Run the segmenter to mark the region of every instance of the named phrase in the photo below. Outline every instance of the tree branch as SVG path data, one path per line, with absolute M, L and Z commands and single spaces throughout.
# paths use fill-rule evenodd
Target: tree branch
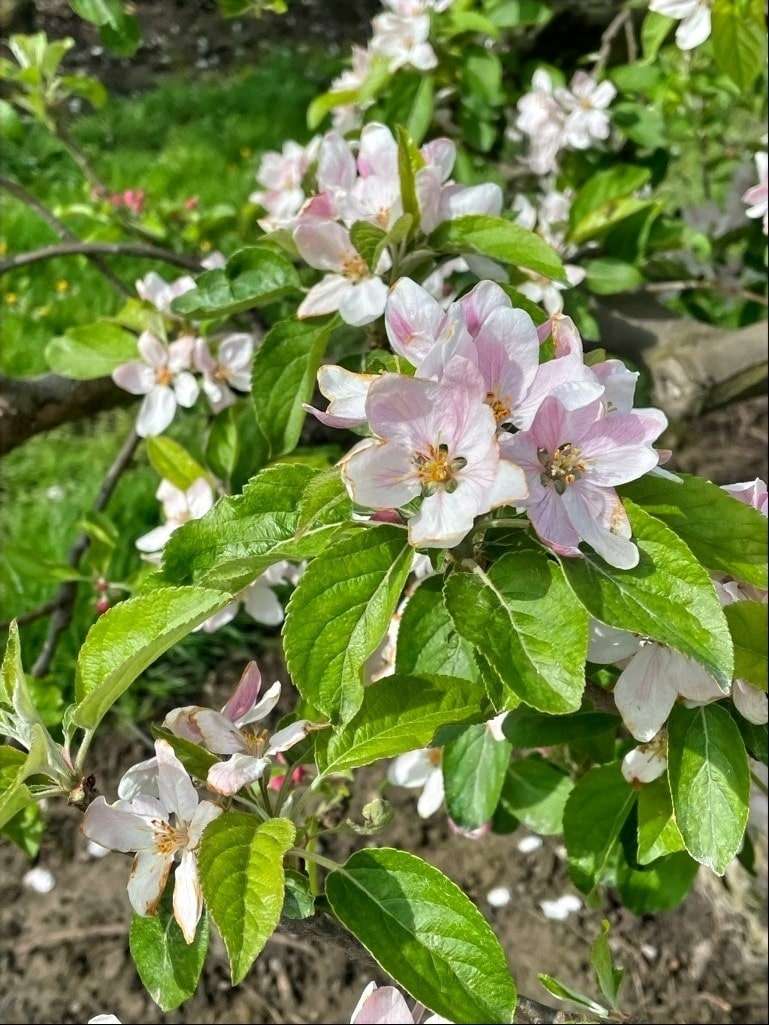
M 77 595 L 78 581 L 66 581 L 61 586 L 54 600 L 55 605 L 49 625 L 47 636 L 42 649 L 31 670 L 31 676 L 42 677 L 48 672 L 61 635 L 70 624 Z M 140 440 L 133 428 L 120 449 L 114 461 L 107 472 L 92 507 L 95 513 L 104 509 L 112 494 L 118 481 L 130 463 Z M 90 536 L 83 531 L 76 539 L 68 553 L 67 564 L 75 570 L 90 545 Z
M 90 258 L 95 255 L 114 255 L 153 259 L 193 271 L 200 271 L 203 267 L 198 259 L 153 245 L 141 243 L 110 243 L 70 241 L 43 247 L 13 256 L 4 261 L 0 261 L 0 275 L 21 267 L 52 258 L 74 255 L 82 255 Z

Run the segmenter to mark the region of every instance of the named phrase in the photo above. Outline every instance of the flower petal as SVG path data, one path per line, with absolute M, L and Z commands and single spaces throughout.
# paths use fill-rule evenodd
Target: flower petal
M 650 643 L 642 646 L 640 650 L 631 660 L 621 674 L 614 687 L 614 701 L 626 727 L 635 739 L 646 742 L 651 741 L 665 723 L 672 709 L 678 694 L 675 677 L 675 660 L 671 666 L 671 651 L 659 645 Z
M 263 774 L 269 763 L 269 759 L 265 757 L 257 757 L 243 753 L 239 753 L 224 761 L 218 762 L 210 768 L 207 777 L 208 786 L 215 791 L 225 796 L 232 796 L 245 786 L 256 782 Z
M 135 912 L 141 916 L 154 915 L 157 911 L 173 862 L 174 852 L 160 853 L 154 850 L 143 850 L 135 855 L 127 887 L 129 900 Z
M 353 287 L 352 283 L 345 277 L 338 274 L 328 274 L 318 283 L 310 289 L 297 310 L 297 318 L 302 319 L 323 315 L 337 311 L 343 299 Z
M 168 811 L 174 813 L 181 823 L 189 823 L 198 805 L 198 796 L 188 773 L 168 742 L 163 740 L 156 740 L 155 748 L 158 765 L 158 782 L 160 801 Z
M 387 286 L 379 277 L 371 276 L 353 285 L 344 295 L 339 304 L 339 312 L 345 322 L 353 326 L 362 326 L 376 320 L 384 311 L 387 298 Z
M 423 787 L 434 768 L 434 764 L 431 760 L 429 750 L 422 749 L 406 753 L 395 758 L 388 767 L 387 776 L 388 780 L 391 784 L 407 788 L 418 788 Z
M 126 806 L 109 805 L 101 795 L 90 804 L 83 819 L 82 830 L 86 837 L 106 848 L 124 853 L 152 849 L 154 842 L 154 831 L 149 821 L 144 817 L 133 812 Z
M 197 927 L 203 908 L 203 900 L 195 854 L 190 850 L 185 850 L 182 855 L 180 863 L 176 868 L 174 876 L 173 909 L 174 917 L 181 930 L 186 943 L 191 944 L 194 940 Z
M 435 767 L 431 773 L 417 802 L 417 812 L 421 818 L 428 818 L 440 809 L 444 799 L 444 784 L 442 771 L 441 767 Z
M 155 384 L 155 373 L 152 367 L 143 362 L 133 361 L 116 367 L 112 374 L 112 379 L 119 387 L 133 395 L 145 395 L 151 391 Z
M 261 690 L 262 680 L 261 674 L 258 664 L 254 661 L 249 661 L 243 671 L 235 690 L 230 698 L 222 708 L 220 713 L 235 724 L 253 709 L 257 702 Z
M 170 387 L 156 384 L 149 393 L 145 395 L 140 408 L 136 423 L 137 434 L 141 437 L 151 437 L 159 435 L 170 425 L 176 412 L 177 402 L 174 392 Z
M 268 689 L 258 702 L 237 721 L 239 725 L 247 725 L 261 720 L 267 717 L 273 709 L 277 706 L 281 692 L 281 683 L 276 680 Z

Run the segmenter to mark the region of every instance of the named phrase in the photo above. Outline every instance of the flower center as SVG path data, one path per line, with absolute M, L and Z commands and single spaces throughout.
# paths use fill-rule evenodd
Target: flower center
M 389 227 L 390 213 L 389 209 L 386 207 L 381 207 L 377 213 L 375 218 L 378 225 L 385 230 Z
M 173 379 L 173 375 L 168 366 L 163 366 L 156 369 L 155 378 L 157 384 L 165 386 L 170 385 Z
M 431 765 L 437 767 L 441 765 L 442 757 L 442 749 L 438 747 L 433 748 L 429 748 L 427 752 L 427 758 Z
M 154 847 L 158 854 L 172 854 L 187 845 L 188 837 L 186 828 L 178 828 L 163 820 L 154 820 L 152 824 L 155 831 Z
M 343 262 L 342 267 L 342 271 L 344 275 L 353 282 L 357 282 L 368 276 L 368 268 L 366 263 L 362 257 L 356 253 L 351 253 Z
M 216 368 L 212 376 L 216 381 L 227 382 L 229 379 L 229 371 L 223 366 L 220 363 Z
M 241 734 L 249 754 L 255 757 L 261 757 L 267 745 L 269 736 L 267 729 L 259 729 L 255 726 L 247 726 L 241 729 Z
M 428 497 L 440 490 L 444 490 L 451 495 L 459 485 L 455 475 L 466 466 L 467 460 L 460 456 L 451 458 L 447 444 L 441 444 L 436 447 L 431 445 L 426 453 L 415 453 L 414 460 L 422 487 L 422 497 Z
M 563 495 L 567 487 L 573 484 L 583 476 L 586 470 L 586 464 L 582 458 L 580 450 L 569 442 L 561 445 L 551 454 L 544 448 L 538 448 L 537 453 L 539 461 L 543 468 L 543 472 L 540 477 L 541 483 L 545 486 L 553 485 L 558 495 Z
M 490 407 L 495 417 L 498 426 L 507 420 L 511 412 L 509 405 L 502 399 L 498 397 L 490 391 L 486 396 L 485 401 Z

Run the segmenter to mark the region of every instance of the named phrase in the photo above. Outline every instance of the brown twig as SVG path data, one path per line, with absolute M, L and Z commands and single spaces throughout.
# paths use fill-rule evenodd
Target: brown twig
M 627 7 L 623 7 L 613 18 L 601 36 L 601 43 L 593 71 L 595 77 L 599 77 L 605 68 L 611 54 L 612 45 L 616 37 L 632 17 L 631 12 Z
M 203 267 L 198 259 L 157 246 L 143 243 L 110 243 L 71 241 L 51 245 L 12 256 L 4 261 L 0 261 L 0 275 L 21 267 L 37 262 L 62 256 L 81 255 L 88 257 L 95 255 L 114 255 L 153 259 L 189 270 L 198 271 Z
M 17 182 L 0 175 L 0 187 L 19 200 L 36 213 L 52 230 L 58 237 L 64 241 L 72 243 L 82 242 L 65 224 L 36 197 Z M 89 260 L 110 283 L 115 289 L 125 296 L 132 296 L 132 290 L 118 277 L 114 274 L 106 262 L 97 253 L 88 256 Z
M 78 581 L 66 581 L 61 586 L 54 600 L 56 605 L 50 620 L 47 636 L 42 649 L 31 670 L 31 675 L 35 677 L 44 676 L 50 668 L 60 637 L 70 624 L 77 595 Z M 92 507 L 95 512 L 103 510 L 110 498 L 118 481 L 130 463 L 140 440 L 134 429 L 132 429 L 107 472 Z M 67 562 L 70 567 L 77 568 L 90 543 L 90 536 L 83 531 L 76 539 L 69 552 Z
M 14 617 L 14 620 L 8 620 L 0 622 L 0 632 L 4 632 L 10 628 L 11 623 L 15 620 L 18 626 L 22 626 L 33 622 L 48 615 L 55 609 L 56 605 L 55 599 L 51 599 L 31 610 Z

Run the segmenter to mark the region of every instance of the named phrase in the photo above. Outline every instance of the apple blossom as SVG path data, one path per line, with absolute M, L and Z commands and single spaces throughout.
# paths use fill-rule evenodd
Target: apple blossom
M 425 1008 L 416 1003 L 412 1011 L 399 990 L 391 986 L 378 987 L 372 980 L 365 988 L 352 1014 L 350 1021 L 351 1025 L 418 1025 Z M 448 1020 L 437 1015 L 432 1015 L 424 1019 L 423 1025 L 452 1025 Z
M 303 408 L 327 426 L 337 428 L 354 428 L 366 424 L 366 400 L 370 386 L 378 378 L 377 374 L 358 374 L 339 366 L 329 364 L 319 367 L 317 378 L 318 387 L 322 395 L 330 401 L 326 410 L 322 411 L 306 403 Z
M 249 662 L 232 696 L 219 712 L 201 706 L 188 706 L 175 709 L 166 716 L 164 726 L 179 737 L 204 746 L 213 753 L 231 757 L 213 764 L 208 773 L 207 782 L 209 787 L 220 794 L 231 796 L 242 788 L 259 780 L 267 769 L 273 756 L 294 746 L 306 737 L 310 724 L 307 720 L 298 720 L 269 736 L 266 731 L 258 729 L 255 724 L 267 717 L 277 704 L 281 693 L 280 682 L 274 683 L 260 699 L 261 675 L 256 662 Z
M 149 555 L 159 555 L 173 532 L 181 525 L 191 520 L 198 519 L 204 515 L 214 506 L 214 492 L 209 482 L 204 477 L 200 477 L 184 490 L 178 488 L 167 480 L 161 480 L 155 495 L 161 504 L 165 522 L 137 539 L 135 543 L 138 550 Z
M 537 69 L 532 77 L 531 90 L 520 98 L 517 105 L 518 114 L 515 124 L 517 129 L 529 138 L 528 164 L 534 174 L 543 175 L 556 170 L 558 154 L 563 146 L 563 131 L 565 114 L 555 95 L 554 85 L 550 76 L 545 69 Z
M 663 775 L 667 768 L 667 741 L 665 731 L 661 730 L 649 743 L 642 744 L 630 750 L 624 757 L 621 764 L 621 771 L 626 780 L 632 784 L 637 785 L 651 782 Z
M 604 141 L 609 137 L 611 124 L 607 109 L 616 95 L 617 90 L 609 80 L 599 82 L 591 75 L 583 71 L 576 71 L 568 89 L 557 89 L 555 95 L 565 112 L 564 141 L 566 145 L 578 150 L 587 149 L 596 141 Z
M 234 597 L 235 598 L 202 624 L 201 629 L 207 633 L 214 633 L 233 620 L 242 606 L 247 613 L 255 622 L 268 626 L 278 626 L 283 622 L 284 614 L 282 605 L 272 589 L 274 585 L 290 582 L 296 584 L 299 574 L 296 567 L 284 560 L 270 567 Z
M 529 497 L 524 504 L 534 528 L 542 540 L 561 555 L 578 556 L 580 541 L 587 541 L 609 564 L 626 569 L 634 567 L 639 561 L 638 550 L 632 542 L 630 524 L 614 486 L 639 478 L 658 464 L 659 456 L 651 444 L 665 427 L 665 418 L 660 414 L 648 419 L 636 413 L 606 413 L 600 400 L 576 409 L 568 409 L 559 398 L 549 395 L 540 405 L 529 429 L 512 436 L 506 434 L 501 441 L 502 454 L 524 468 L 529 489 Z
M 756 478 L 752 481 L 735 483 L 723 486 L 723 490 L 727 491 L 734 498 L 743 503 L 751 506 L 759 511 L 765 516 L 769 516 L 769 496 L 766 483 L 761 478 Z
M 234 333 L 223 338 L 219 344 L 216 357 L 212 355 L 207 341 L 201 337 L 196 339 L 193 354 L 195 368 L 202 374 L 202 387 L 213 412 L 217 413 L 236 402 L 236 392 L 249 392 L 251 388 L 251 364 L 254 348 L 254 338 L 248 333 Z
M 676 42 L 680 49 L 685 51 L 693 49 L 703 43 L 711 35 L 711 14 L 712 0 L 650 0 L 649 7 L 650 11 L 675 19 L 679 21 L 675 36 Z
M 142 278 L 135 281 L 135 287 L 141 299 L 151 304 L 161 313 L 170 314 L 172 302 L 178 297 L 196 287 L 194 279 L 187 274 L 171 282 L 166 281 L 156 271 L 151 271 Z
M 136 853 L 127 889 L 129 900 L 137 914 L 147 916 L 156 912 L 175 859 L 179 858 L 175 873 L 173 900 L 173 913 L 187 943 L 193 943 L 203 904 L 197 866 L 197 850 L 206 826 L 221 813 L 221 809 L 208 801 L 200 801 L 188 773 L 166 741 L 157 739 L 155 746 L 157 765 L 157 798 L 154 794 L 138 793 L 129 800 L 121 799 L 111 805 L 100 796 L 87 808 L 82 827 L 86 837 L 112 850 Z
M 372 61 L 374 56 L 370 50 L 354 44 L 352 50 L 351 65 L 331 82 L 330 92 L 356 93 L 366 81 L 371 69 Z M 359 126 L 363 111 L 372 101 L 359 101 L 352 103 L 348 103 L 335 107 L 332 113 L 332 122 L 335 130 L 341 134 L 345 134 L 355 129 Z
M 429 15 L 423 14 L 401 14 L 386 12 L 376 16 L 372 23 L 374 34 L 369 45 L 373 54 L 386 58 L 391 72 L 403 67 L 412 67 L 421 71 L 428 71 L 437 66 L 437 58 L 429 41 L 430 27 Z
M 746 191 L 743 196 L 743 200 L 748 206 L 746 213 L 747 217 L 754 219 L 762 218 L 763 234 L 769 233 L 769 155 L 765 152 L 758 152 L 755 156 L 755 160 L 759 182 Z
M 256 177 L 262 188 L 249 195 L 250 202 L 262 206 L 267 212 L 268 216 L 258 222 L 265 232 L 292 226 L 305 200 L 302 184 L 304 177 L 317 154 L 319 139 L 314 139 L 305 147 L 292 140 L 286 142 L 280 151 L 269 151 L 263 155 Z
M 137 345 L 141 359 L 118 366 L 112 373 L 113 380 L 121 388 L 132 394 L 143 396 L 136 423 L 137 434 L 142 437 L 149 437 L 161 434 L 172 422 L 178 405 L 187 408 L 193 406 L 198 398 L 199 388 L 197 381 L 190 371 L 195 339 L 189 336 L 182 337 L 167 345 L 162 342 L 149 331 L 144 331 L 139 337 Z
M 391 784 L 405 788 L 422 790 L 417 802 L 417 812 L 421 818 L 430 818 L 441 806 L 444 799 L 443 773 L 441 764 L 442 752 L 440 748 L 427 748 L 406 753 L 395 758 L 388 767 L 387 778 Z
M 469 360 L 456 356 L 449 362 L 439 382 L 385 374 L 370 387 L 366 403 L 367 420 L 375 436 L 360 443 L 342 460 L 343 478 L 354 501 L 374 509 L 398 508 L 422 496 L 420 510 L 408 520 L 410 543 L 416 546 L 451 547 L 459 543 L 472 527 L 475 517 L 500 505 L 515 504 L 527 494 L 522 472 L 511 462 L 500 460 L 495 417 L 485 401 L 485 385 L 479 372 Z

